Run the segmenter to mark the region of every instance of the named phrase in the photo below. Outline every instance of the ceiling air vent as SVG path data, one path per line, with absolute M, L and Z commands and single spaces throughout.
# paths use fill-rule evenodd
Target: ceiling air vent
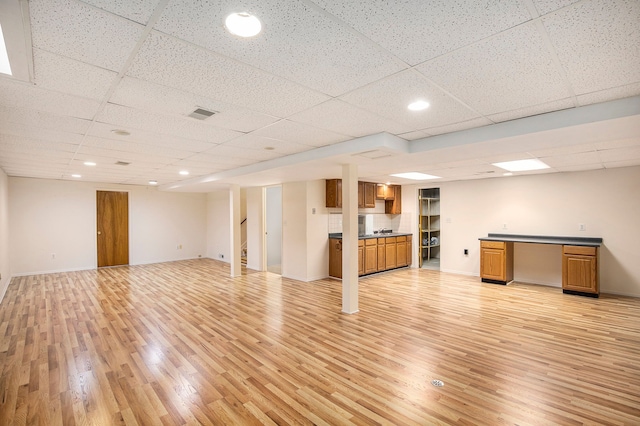
M 199 108 L 194 111 L 187 116 L 200 120 L 204 120 L 216 114 L 217 113 L 213 111 L 209 111 L 204 109 Z
M 118 161 L 114 164 L 122 166 L 127 166 L 131 164 L 130 162 Z

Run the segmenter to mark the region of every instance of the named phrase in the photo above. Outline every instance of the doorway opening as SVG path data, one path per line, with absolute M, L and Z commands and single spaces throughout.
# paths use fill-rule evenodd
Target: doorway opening
M 282 271 L 282 187 L 280 186 L 266 187 L 265 226 L 266 233 L 265 244 L 265 251 L 267 271 L 281 275 Z
M 129 265 L 129 235 L 128 192 L 101 191 L 97 191 L 96 196 L 97 228 L 97 267 L 104 267 L 124 265 Z
M 421 268 L 440 270 L 440 247 L 441 243 L 440 220 L 440 188 L 419 189 L 419 233 L 420 237 L 419 242 L 419 264 Z

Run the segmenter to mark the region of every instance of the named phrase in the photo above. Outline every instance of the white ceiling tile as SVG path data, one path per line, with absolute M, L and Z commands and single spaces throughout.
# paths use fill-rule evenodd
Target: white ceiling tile
M 215 127 L 208 124 L 204 121 L 200 121 L 189 117 L 163 115 L 110 103 L 108 103 L 98 115 L 96 121 L 117 126 L 124 127 L 162 134 L 174 136 L 185 139 L 193 139 L 214 144 L 225 142 L 241 135 L 242 133 Z
M 458 102 L 431 84 L 418 73 L 412 70 L 408 70 L 394 75 L 340 97 L 344 101 L 410 127 L 416 130 L 456 123 L 478 117 L 475 113 Z M 411 111 L 407 109 L 408 104 L 418 99 L 424 99 L 430 103 L 430 107 L 422 111 Z
M 505 1 L 480 2 L 472 0 L 419 0 L 401 1 L 371 0 L 365 1 L 321 0 L 312 0 L 317 4 L 347 23 L 408 63 L 414 65 L 518 25 L 531 18 L 525 6 L 521 2 Z
M 82 0 L 83 2 L 139 23 L 146 25 L 148 21 L 159 2 L 159 0 Z
M 115 71 L 121 70 L 141 35 L 144 27 L 129 20 L 115 16 L 73 0 L 29 0 L 33 44 L 36 48 L 64 56 L 93 65 Z
M 107 148 L 92 146 L 87 146 L 83 145 L 78 148 L 77 153 L 78 158 L 85 157 L 103 157 L 112 159 L 112 164 L 118 161 L 128 162 L 134 165 L 140 162 L 145 164 L 152 163 L 159 165 L 167 165 L 177 160 L 175 158 L 145 153 L 126 151 L 119 151 Z
M 543 20 L 545 26 L 576 94 L 583 94 L 614 87 L 640 82 L 640 32 L 638 28 L 640 20 L 640 2 L 636 0 L 590 0 L 553 14 Z
M 166 115 L 186 116 L 199 107 L 217 113 L 202 122 L 211 126 L 243 132 L 248 132 L 275 122 L 278 118 L 227 103 L 215 100 L 196 94 L 125 76 L 120 82 L 109 102 Z
M 224 144 L 226 146 L 235 146 L 250 149 L 263 150 L 270 148 L 269 150 L 281 155 L 288 155 L 309 150 L 313 148 L 311 147 L 293 142 L 261 137 L 254 134 L 248 134 Z
M 576 106 L 572 98 L 563 99 L 549 102 L 543 104 L 530 106 L 500 113 L 489 115 L 488 118 L 495 122 L 502 122 L 535 115 L 571 108 Z
M 354 138 L 379 133 L 385 131 L 393 134 L 408 133 L 411 129 L 409 126 L 398 123 L 354 106 L 338 99 L 334 99 L 289 117 L 290 120 L 350 136 Z
M 117 77 L 117 73 L 38 49 L 34 49 L 34 65 L 35 83 L 43 88 L 62 92 L 73 95 L 99 100 L 104 98 L 113 80 Z
M 623 148 L 636 147 L 640 146 L 640 133 L 638 136 L 631 138 L 616 139 L 601 141 L 594 143 L 593 145 L 595 149 L 601 151 L 609 149 Z
M 474 119 L 457 123 L 447 125 L 443 126 L 434 127 L 423 129 L 423 131 L 431 135 L 436 135 L 448 133 L 480 127 L 493 124 L 491 120 L 483 117 L 479 117 Z
M 640 161 L 640 146 L 631 146 L 627 147 L 601 150 L 597 151 L 597 154 L 602 162 L 605 163 L 633 160 Z
M 226 143 L 215 147 L 205 152 L 205 154 L 218 157 L 226 161 L 226 157 L 248 160 L 253 160 L 249 164 L 276 158 L 281 157 L 282 155 L 274 151 L 241 148 L 236 146 L 227 146 Z
M 549 13 L 570 5 L 581 0 L 533 0 L 536 8 L 540 15 L 545 15 Z
M 83 141 L 83 135 L 74 133 L 63 132 L 47 129 L 35 127 L 25 124 L 21 124 L 10 122 L 3 122 L 3 118 L 0 114 L 0 133 L 4 134 L 33 139 L 37 139 L 49 142 L 60 142 L 78 145 Z
M 234 157 L 228 157 L 217 154 L 197 153 L 181 161 L 189 162 L 198 166 L 208 166 L 225 169 L 240 167 L 254 163 L 255 161 L 251 159 Z M 227 152 L 228 147 L 222 150 L 223 151 Z
M 618 87 L 598 91 L 576 96 L 580 106 L 581 106 L 603 102 L 634 96 L 640 95 L 640 82 Z
M 337 96 L 407 67 L 387 51 L 378 47 L 369 40 L 310 4 L 300 1 L 283 2 L 279 0 L 246 0 L 241 8 L 249 10 L 262 21 L 265 31 L 250 39 L 241 39 L 227 32 L 223 24 L 225 17 L 232 12 L 236 12 L 237 6 L 232 4 L 226 5 L 188 0 L 174 0 L 167 7 L 155 28 L 163 32 L 191 42 L 326 94 Z M 296 40 L 294 49 L 291 40 Z
M 553 168 L 559 172 L 570 172 L 585 171 L 603 169 L 604 167 L 600 162 L 595 164 L 581 164 L 577 165 L 561 166 L 555 167 Z
M 91 137 L 87 137 L 84 142 L 83 146 L 99 148 L 124 152 L 128 152 L 142 154 L 151 154 L 164 157 L 177 158 L 185 158 L 191 155 L 191 152 L 174 148 L 143 143 Z
M 630 159 L 626 160 L 608 162 L 604 162 L 604 164 L 603 164 L 605 168 L 611 168 L 626 167 L 639 166 L 640 164 L 640 159 Z
M 601 162 L 597 152 L 593 151 L 591 152 L 586 152 L 563 155 L 558 155 L 540 158 L 540 160 L 551 167 L 559 167 L 583 165 L 601 164 Z
M 406 140 L 412 141 L 413 140 L 422 139 L 430 136 L 431 135 L 427 133 L 422 131 L 415 131 L 411 132 L 398 134 L 396 135 Z
M 417 67 L 417 70 L 482 114 L 487 115 L 545 103 L 555 100 L 569 98 L 571 94 L 565 85 L 564 80 L 535 25 L 525 24 L 482 42 L 435 59 Z
M 251 134 L 254 135 L 297 143 L 310 146 L 324 146 L 352 139 L 350 137 L 319 128 L 287 120 L 282 120 L 273 124 L 257 130 Z
M 4 134 L 0 134 L 0 146 L 2 146 L 2 152 L 9 151 L 25 152 L 24 151 L 36 152 L 40 151 L 47 152 L 47 155 L 58 155 L 58 151 L 63 156 L 75 151 L 79 145 L 70 143 L 60 142 L 53 142 L 40 139 L 35 139 L 26 137 Z
M 127 74 L 134 77 L 186 91 L 279 117 L 285 117 L 327 100 L 327 96 L 294 83 L 252 67 L 158 33 L 152 32 L 140 50 Z
M 99 107 L 100 103 L 95 100 L 83 98 L 62 93 L 48 90 L 29 84 L 7 78 L 0 78 L 0 105 L 32 110 L 37 110 L 63 116 L 67 116 L 90 119 L 94 116 Z
M 65 116 L 59 116 L 46 112 L 34 111 L 29 109 L 0 106 L 0 124 L 13 123 L 31 126 L 34 130 L 38 128 L 45 129 L 56 130 L 62 132 L 78 134 L 84 134 L 92 122 L 88 120 Z

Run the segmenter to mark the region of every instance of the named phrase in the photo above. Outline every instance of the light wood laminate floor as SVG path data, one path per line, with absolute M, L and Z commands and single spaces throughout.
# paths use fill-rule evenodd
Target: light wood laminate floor
M 360 280 L 360 313 L 352 315 L 341 314 L 341 282 L 332 279 L 306 283 L 289 280 L 272 273 L 250 272 L 231 280 L 228 265 L 209 259 L 186 261 L 14 278 L 0 307 L 0 424 L 82 425 L 281 424 L 382 424 L 405 425 L 459 424 L 514 425 L 640 424 L 640 299 L 603 295 L 600 300 L 561 294 L 561 289 L 519 284 L 504 286 L 479 283 L 479 279 L 421 269 L 405 269 Z M 444 387 L 431 386 L 432 379 L 442 379 Z

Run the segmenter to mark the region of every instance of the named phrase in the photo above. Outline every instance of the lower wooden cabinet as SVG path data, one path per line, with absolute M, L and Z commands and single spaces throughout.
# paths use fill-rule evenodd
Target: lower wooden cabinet
M 377 246 L 378 239 L 374 238 L 363 240 L 365 244 L 364 249 L 364 274 L 369 274 L 375 272 L 377 272 L 378 268 L 378 244 Z
M 513 280 L 513 242 L 489 241 L 481 241 L 480 260 L 480 274 L 483 282 L 488 282 L 505 284 Z
M 587 293 L 595 295 L 599 294 L 598 283 L 598 264 L 597 247 L 575 246 L 563 245 L 562 270 L 562 287 L 564 291 L 583 293 Z
M 412 251 L 412 236 L 401 236 L 397 237 L 390 237 L 358 239 L 358 275 L 360 276 L 411 265 Z M 342 240 L 333 238 L 329 240 L 329 275 L 338 278 L 342 278 Z

